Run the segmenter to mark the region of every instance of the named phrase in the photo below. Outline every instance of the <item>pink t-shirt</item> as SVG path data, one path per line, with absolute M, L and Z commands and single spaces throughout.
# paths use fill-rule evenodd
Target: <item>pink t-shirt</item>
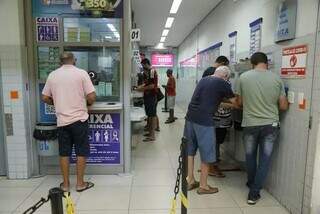
M 51 72 L 48 78 L 44 88 L 42 94 L 53 98 L 57 119 L 57 126 L 59 127 L 69 125 L 75 122 L 80 121 L 84 121 L 88 119 L 88 111 L 86 101 L 86 96 L 91 93 L 96 91 L 87 72 L 72 65 L 64 65 L 52 72 Z

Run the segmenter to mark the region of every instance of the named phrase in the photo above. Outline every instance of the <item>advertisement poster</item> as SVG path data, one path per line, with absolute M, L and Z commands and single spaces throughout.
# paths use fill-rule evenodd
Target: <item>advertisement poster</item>
M 307 45 L 302 45 L 293 47 L 285 48 L 284 48 L 282 52 L 282 60 L 281 77 L 284 78 L 305 78 L 306 74 L 307 58 L 308 53 L 308 49 Z
M 234 32 L 233 32 L 229 34 L 230 48 L 230 63 L 232 64 L 236 64 L 237 60 L 236 56 L 237 52 L 236 54 L 237 46 L 237 31 L 236 31 Z
M 43 80 L 47 80 L 46 79 L 50 73 L 60 67 L 59 51 L 59 47 L 46 47 L 40 46 L 42 47 L 38 47 L 38 69 L 39 79 Z
M 59 19 L 56 17 L 37 17 L 36 19 L 37 39 L 38 42 L 59 42 Z
M 75 16 L 92 17 L 92 16 L 96 17 L 117 18 L 123 18 L 123 0 L 33 0 L 33 17 L 42 16 L 47 16 L 49 15 L 56 16 L 58 13 L 62 15 Z
M 262 29 L 262 18 L 261 18 L 249 24 L 250 28 L 250 56 L 261 49 L 261 45 Z
M 88 135 L 90 146 L 90 155 L 86 162 L 89 164 L 96 165 L 113 164 L 121 164 L 121 157 L 120 148 L 121 150 L 120 141 L 120 113 L 109 113 L 111 114 L 103 113 L 92 113 L 89 117 L 89 137 Z M 74 151 L 71 160 L 74 163 L 76 159 Z
M 41 100 L 42 92 L 45 85 L 44 83 L 40 83 L 39 86 L 39 91 L 40 109 L 40 122 L 43 123 L 56 123 L 56 119 L 55 110 L 54 106 L 50 105 L 49 105 L 45 103 Z
M 173 67 L 174 65 L 174 58 L 173 54 L 152 54 L 151 59 L 153 68 L 154 67 Z
M 294 39 L 295 38 L 296 30 L 296 26 L 297 6 L 297 0 L 285 0 L 280 3 L 278 10 L 278 14 L 277 25 L 276 31 L 275 42 L 285 41 L 287 40 Z

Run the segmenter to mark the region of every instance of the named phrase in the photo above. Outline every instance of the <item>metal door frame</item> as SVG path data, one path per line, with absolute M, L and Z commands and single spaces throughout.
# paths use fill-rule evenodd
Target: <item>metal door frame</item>
M 7 174 L 7 152 L 6 143 L 5 132 L 4 114 L 3 95 L 2 84 L 0 84 L 0 172 L 0 176 L 6 176 Z M 0 83 L 2 83 L 1 68 L 1 60 L 0 63 Z M 1 143 L 2 140 L 3 143 Z

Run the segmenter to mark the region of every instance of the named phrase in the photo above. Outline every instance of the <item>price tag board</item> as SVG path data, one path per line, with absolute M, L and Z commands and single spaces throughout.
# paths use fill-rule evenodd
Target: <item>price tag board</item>
M 116 0 L 85 0 L 84 2 L 84 6 L 85 10 L 94 10 L 109 11 L 113 10 L 114 5 L 116 2 Z
M 137 42 L 141 40 L 141 30 L 139 29 L 132 29 L 131 32 L 130 36 L 131 42 Z

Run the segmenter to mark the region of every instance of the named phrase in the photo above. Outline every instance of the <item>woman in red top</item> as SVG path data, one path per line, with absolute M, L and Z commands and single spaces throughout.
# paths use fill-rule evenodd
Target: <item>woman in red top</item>
M 175 104 L 176 90 L 176 83 L 175 79 L 173 75 L 173 70 L 169 69 L 167 71 L 168 82 L 167 83 L 167 94 L 168 98 L 167 99 L 167 105 L 169 109 L 169 117 L 165 123 L 167 124 L 175 122 L 174 111 Z

